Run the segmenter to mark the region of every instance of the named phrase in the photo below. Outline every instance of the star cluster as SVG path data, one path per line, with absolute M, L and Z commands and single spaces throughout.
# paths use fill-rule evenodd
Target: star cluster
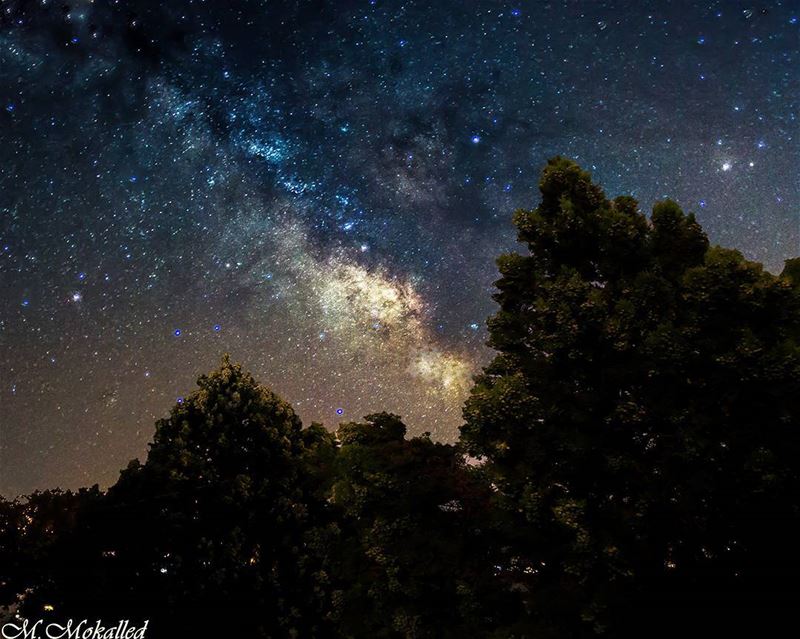
M 293 404 L 304 420 L 332 424 L 383 409 L 403 414 L 413 434 L 428 431 L 444 441 L 454 439 L 471 376 L 488 358 L 484 320 L 492 312 L 493 258 L 514 246 L 511 211 L 536 204 L 538 174 L 546 158 L 557 153 L 577 159 L 611 194 L 632 193 L 645 208 L 666 195 L 696 213 L 715 242 L 735 247 L 774 270 L 800 251 L 800 186 L 797 182 L 800 8 L 796 2 L 564 2 L 210 1 L 1 0 L 0 19 L 0 493 L 11 495 L 42 487 L 110 483 L 129 458 L 143 455 L 157 419 L 192 389 L 193 380 L 228 352 Z

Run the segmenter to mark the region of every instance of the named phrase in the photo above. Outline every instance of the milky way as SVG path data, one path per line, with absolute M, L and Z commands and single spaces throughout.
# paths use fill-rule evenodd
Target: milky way
M 48 2 L 0 1 L 0 494 L 13 495 L 42 487 L 109 484 L 130 458 L 144 455 L 154 425 L 226 351 L 293 404 L 305 422 L 335 423 L 384 409 L 402 414 L 412 435 L 427 431 L 443 441 L 455 438 L 471 376 L 490 355 L 484 346 L 497 254 L 514 247 L 511 211 L 537 203 L 537 176 L 546 158 L 559 153 L 580 161 L 611 194 L 632 193 L 645 208 L 667 195 L 696 213 L 714 241 L 740 250 L 774 270 L 800 250 L 800 209 L 798 104 L 800 92 L 800 3 L 680 2 L 254 2 Z

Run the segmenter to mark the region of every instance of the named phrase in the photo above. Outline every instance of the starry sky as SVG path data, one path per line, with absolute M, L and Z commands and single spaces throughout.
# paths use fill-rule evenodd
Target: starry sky
M 44 487 L 110 484 L 131 457 L 143 457 L 157 420 L 228 352 L 293 404 L 303 420 L 335 424 L 383 409 L 402 414 L 412 435 L 427 431 L 440 440 L 454 440 L 472 374 L 492 355 L 484 345 L 497 255 L 515 246 L 511 212 L 537 204 L 537 177 L 547 157 L 559 154 L 578 160 L 611 195 L 633 194 L 645 209 L 666 195 L 697 214 L 714 242 L 738 248 L 773 271 L 800 252 L 800 128 L 800 0 L 764 2 L 437 1 L 102 1 L 0 0 L 0 494 L 11 496 Z

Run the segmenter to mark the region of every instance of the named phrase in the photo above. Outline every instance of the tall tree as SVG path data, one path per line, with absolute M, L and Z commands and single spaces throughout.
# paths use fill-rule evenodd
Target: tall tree
M 729 619 L 741 620 L 748 608 L 783 597 L 797 606 L 800 518 L 800 304 L 796 263 L 790 264 L 784 277 L 775 277 L 735 251 L 711 246 L 696 220 L 669 200 L 656 204 L 649 221 L 629 196 L 609 200 L 584 171 L 568 160 L 555 158 L 545 167 L 540 184 L 542 201 L 535 210 L 518 210 L 513 219 L 527 252 L 500 257 L 496 299 L 500 308 L 489 321 L 490 345 L 499 352 L 478 378 L 465 407 L 462 444 L 483 460 L 498 489 L 498 498 L 514 523 L 507 529 L 508 553 L 502 562 L 508 581 L 528 594 L 530 636 L 580 636 L 601 633 L 644 636 L 699 620 L 699 611 L 724 606 Z
M 483 637 L 513 616 L 506 607 L 514 604 L 494 589 L 494 576 L 490 562 L 491 521 L 487 488 L 467 466 L 453 446 L 436 443 L 426 436 L 405 440 L 406 427 L 396 415 L 382 413 L 367 416 L 364 423 L 353 422 L 340 425 L 336 435 L 340 446 L 331 500 L 340 513 L 337 519 L 342 530 L 341 543 L 334 551 L 333 580 L 334 617 L 341 637 L 408 638 Z
M 312 549 L 319 534 L 314 520 L 325 508 L 309 479 L 306 465 L 312 448 L 321 451 L 328 445 L 319 428 L 304 431 L 291 407 L 226 358 L 219 369 L 198 380 L 199 389 L 173 408 L 168 418 L 159 421 L 146 463 L 132 462 L 97 507 L 82 509 L 73 533 L 65 536 L 49 558 L 50 578 L 37 591 L 29 607 L 37 611 L 44 601 L 60 617 L 150 620 L 148 637 L 197 636 L 300 637 L 326 636 L 324 575 L 320 571 L 320 562 Z

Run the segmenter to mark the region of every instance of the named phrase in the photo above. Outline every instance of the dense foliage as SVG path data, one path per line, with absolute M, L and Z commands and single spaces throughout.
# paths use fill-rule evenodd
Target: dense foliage
M 507 551 L 529 596 L 531 628 L 580 634 L 610 630 L 616 637 L 626 625 L 633 635 L 651 634 L 669 624 L 679 631 L 697 624 L 699 612 L 735 600 L 738 611 L 762 599 L 774 602 L 785 596 L 798 603 L 800 507 L 800 302 L 795 261 L 788 264 L 785 277 L 775 277 L 733 250 L 710 246 L 696 219 L 668 200 L 656 205 L 649 221 L 628 196 L 610 201 L 576 164 L 557 158 L 547 165 L 541 181 L 542 203 L 533 211 L 517 211 L 514 220 L 528 253 L 501 256 L 497 300 L 501 310 L 489 320 L 490 344 L 499 353 L 477 380 L 466 406 L 462 440 L 471 454 L 484 457 L 505 511 L 514 515 Z
M 577 165 L 556 157 L 543 172 L 541 205 L 513 217 L 526 253 L 501 256 L 497 314 L 489 320 L 490 344 L 498 354 L 479 376 L 465 407 L 461 441 L 455 446 L 407 436 L 398 416 L 380 412 L 330 432 L 316 423 L 304 429 L 291 407 L 229 361 L 198 381 L 199 389 L 158 423 L 146 462 L 133 461 L 109 490 L 48 491 L 0 504 L 0 605 L 27 617 L 151 620 L 147 637 L 292 637 L 389 638 L 657 636 L 706 628 L 717 633 L 755 621 L 760 628 L 800 604 L 796 575 L 800 566 L 800 491 L 800 260 L 789 260 L 782 276 L 774 276 L 732 250 L 711 247 L 696 220 L 669 201 L 658 203 L 648 220 L 630 197 L 609 200 Z

